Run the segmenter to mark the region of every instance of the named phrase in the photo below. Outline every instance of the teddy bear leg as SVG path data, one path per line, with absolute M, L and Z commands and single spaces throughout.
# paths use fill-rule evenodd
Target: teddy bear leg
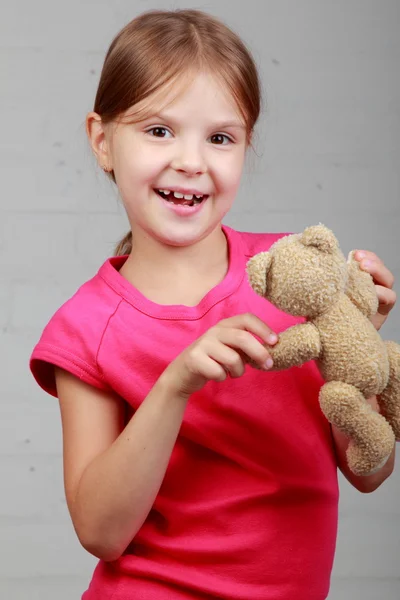
M 383 414 L 392 427 L 397 441 L 400 441 L 400 347 L 397 343 L 390 341 L 385 341 L 389 359 L 389 379 L 388 384 L 381 394 L 376 397 Z
M 354 386 L 341 382 L 327 382 L 321 389 L 319 397 L 321 410 L 329 421 L 351 439 L 347 451 L 347 459 L 349 467 L 354 474 L 366 476 L 378 471 L 387 461 L 394 447 L 395 439 L 392 428 L 382 415 L 378 414 L 366 401 L 362 393 Z

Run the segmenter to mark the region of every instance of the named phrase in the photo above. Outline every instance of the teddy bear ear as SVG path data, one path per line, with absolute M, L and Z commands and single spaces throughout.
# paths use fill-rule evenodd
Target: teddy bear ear
M 261 252 L 252 257 L 248 262 L 246 268 L 250 284 L 254 291 L 260 296 L 265 297 L 267 290 L 267 278 L 272 262 L 272 255 L 268 252 Z
M 332 253 L 340 247 L 336 238 L 332 231 L 322 224 L 306 228 L 300 238 L 300 242 L 307 246 L 317 247 L 320 251 L 327 253 Z

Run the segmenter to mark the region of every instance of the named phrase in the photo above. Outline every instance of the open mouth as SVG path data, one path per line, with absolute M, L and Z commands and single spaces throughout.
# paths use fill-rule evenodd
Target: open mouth
M 208 198 L 208 195 L 199 196 L 193 195 L 186 195 L 186 198 L 184 195 L 175 193 L 170 191 L 162 190 L 155 189 L 154 191 L 162 198 L 173 204 L 177 205 L 186 206 L 195 206 L 201 203 Z

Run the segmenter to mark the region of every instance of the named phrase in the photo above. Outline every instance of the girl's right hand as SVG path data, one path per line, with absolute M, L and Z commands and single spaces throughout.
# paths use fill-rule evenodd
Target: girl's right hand
M 253 336 L 256 335 L 267 344 L 271 346 L 277 342 L 278 338 L 265 323 L 253 314 L 246 313 L 222 320 L 210 329 L 182 352 L 164 371 L 162 378 L 174 394 L 186 399 L 195 392 L 199 390 L 210 380 L 221 382 L 229 376 L 236 379 L 244 374 L 246 360 L 251 359 L 267 371 L 272 365 L 272 359 L 266 348 Z

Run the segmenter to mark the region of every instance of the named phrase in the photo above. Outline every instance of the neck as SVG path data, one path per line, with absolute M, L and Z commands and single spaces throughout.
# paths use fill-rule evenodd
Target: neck
M 162 304 L 196 304 L 206 292 L 222 280 L 228 269 L 228 247 L 226 238 L 220 226 L 219 226 L 203 239 L 189 246 L 178 247 L 162 244 L 142 231 L 133 230 L 132 250 L 120 273 L 147 297 Z

